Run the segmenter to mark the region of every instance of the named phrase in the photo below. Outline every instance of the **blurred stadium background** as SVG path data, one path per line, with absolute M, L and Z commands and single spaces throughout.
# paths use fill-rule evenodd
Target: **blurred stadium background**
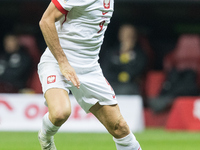
M 192 46 L 187 51 L 181 52 L 188 56 L 193 52 L 196 57 L 191 59 L 181 66 L 185 65 L 197 71 L 197 77 L 196 81 L 200 86 L 200 63 L 196 59 L 200 60 L 200 0 L 115 0 L 115 11 L 108 29 L 106 33 L 104 43 L 100 55 L 100 62 L 102 62 L 106 53 L 108 53 L 107 49 L 114 46 L 117 41 L 118 31 L 121 24 L 130 23 L 137 27 L 140 37 L 140 43 L 144 46 L 149 58 L 149 65 L 143 80 L 141 87 L 142 93 L 140 96 L 142 100 L 142 112 L 139 110 L 143 117 L 137 120 L 144 120 L 143 124 L 144 128 L 138 130 L 134 130 L 144 150 L 158 149 L 159 150 L 184 150 L 189 149 L 198 150 L 200 146 L 199 142 L 200 138 L 199 134 L 200 128 L 200 99 L 199 94 L 194 96 L 185 95 L 176 97 L 171 106 L 161 112 L 155 112 L 149 105 L 149 100 L 158 96 L 160 92 L 167 75 L 166 70 L 173 51 L 182 41 L 185 47 Z M 18 95 L 25 95 L 27 92 L 29 98 L 34 100 L 34 95 L 41 95 L 41 88 L 36 71 L 36 65 L 39 60 L 39 56 L 45 51 L 46 46 L 38 25 L 40 19 L 43 13 L 50 1 L 46 0 L 0 0 L 0 42 L 0 56 L 3 52 L 3 38 L 6 33 L 13 31 L 19 34 L 21 43 L 27 47 L 34 60 L 35 67 L 28 81 L 26 90 L 20 92 Z M 0 93 L 0 150 L 15 150 L 32 149 L 34 150 L 39 148 L 37 141 L 35 129 L 33 132 L 10 132 L 15 130 L 15 123 L 10 120 L 12 125 L 13 130 L 1 129 L 5 116 L 9 114 L 12 109 L 6 102 L 11 102 L 15 100 L 13 93 Z M 102 133 L 68 133 L 60 133 L 56 136 L 59 148 L 63 150 L 65 146 L 72 150 L 81 149 L 107 149 L 102 145 L 110 145 L 109 149 L 114 149 L 112 139 L 108 134 Z M 30 117 L 40 116 L 39 120 L 47 110 L 36 106 L 32 105 L 30 109 Z M 58 141 L 67 137 L 69 136 L 74 138 L 68 140 L 73 144 L 79 143 L 81 147 L 71 147 Z M 91 141 L 98 137 L 100 141 L 96 140 L 94 146 L 89 147 L 80 142 L 86 137 L 92 137 L 87 140 Z M 31 148 L 27 147 L 30 145 L 37 145 Z M 136 117 L 139 114 L 129 114 Z M 96 145 L 99 141 L 104 144 Z M 78 109 L 75 105 L 74 109 Z M 34 122 L 30 123 L 34 126 Z

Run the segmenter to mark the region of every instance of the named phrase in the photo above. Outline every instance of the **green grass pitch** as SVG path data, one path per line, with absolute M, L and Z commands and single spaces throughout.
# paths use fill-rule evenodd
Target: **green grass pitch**
M 163 129 L 147 129 L 140 133 L 134 133 L 140 143 L 143 150 L 200 150 L 200 132 L 173 132 L 167 131 Z M 72 133 L 66 132 L 68 133 L 58 132 L 55 137 L 55 142 L 58 150 L 116 150 L 115 145 L 110 134 L 104 133 Z M 0 150 L 40 150 L 40 146 L 37 139 L 37 132 L 0 132 Z

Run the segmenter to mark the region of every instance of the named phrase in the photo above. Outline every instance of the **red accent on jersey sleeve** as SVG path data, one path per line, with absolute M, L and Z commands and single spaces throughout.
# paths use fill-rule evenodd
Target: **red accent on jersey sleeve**
M 52 0 L 52 1 L 57 8 L 60 12 L 66 15 L 68 14 L 68 11 L 64 9 L 58 1 L 59 0 Z

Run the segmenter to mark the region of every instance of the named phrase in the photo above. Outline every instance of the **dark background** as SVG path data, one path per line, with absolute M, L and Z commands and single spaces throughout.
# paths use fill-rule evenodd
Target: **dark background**
M 174 48 L 178 38 L 181 34 L 189 33 L 200 34 L 200 0 L 115 0 L 115 11 L 108 29 L 105 36 L 105 40 L 100 55 L 102 58 L 106 54 L 108 49 L 114 45 L 117 41 L 117 35 L 118 29 L 121 24 L 127 23 L 131 23 L 135 25 L 138 29 L 140 34 L 144 36 L 149 40 L 150 44 L 155 56 L 155 60 L 152 69 L 157 70 L 161 70 L 163 57 Z M 44 42 L 43 38 L 38 25 L 40 19 L 43 13 L 51 0 L 0 0 L 0 40 L 2 41 L 3 37 L 5 33 L 12 32 L 25 33 L 31 34 L 36 37 L 41 52 L 43 52 L 46 46 Z M 1 41 L 0 48 L 1 48 L 0 53 L 2 52 L 2 43 Z

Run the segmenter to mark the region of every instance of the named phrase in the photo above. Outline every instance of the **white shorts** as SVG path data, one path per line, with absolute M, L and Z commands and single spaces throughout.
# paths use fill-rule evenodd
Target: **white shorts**
M 74 96 L 81 107 L 83 108 L 86 113 L 88 113 L 90 108 L 95 104 L 96 104 L 98 101 L 100 105 L 112 105 L 117 104 L 117 102 L 115 94 L 112 88 L 103 75 L 102 71 L 99 65 L 95 67 L 88 69 L 78 68 L 74 68 L 76 72 L 81 84 L 79 89 L 78 89 L 69 81 L 61 74 L 59 67 L 57 63 L 56 63 L 43 62 L 38 65 L 38 72 L 40 80 L 42 85 L 43 93 L 45 93 L 48 89 L 53 88 L 60 88 L 65 90 L 69 92 L 69 90 L 71 91 Z

